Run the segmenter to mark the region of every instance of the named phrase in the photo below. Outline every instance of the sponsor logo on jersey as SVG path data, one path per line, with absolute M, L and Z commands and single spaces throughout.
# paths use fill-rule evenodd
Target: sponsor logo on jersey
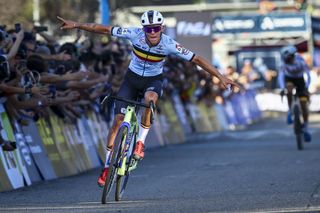
M 184 55 L 188 55 L 190 51 L 182 46 L 183 45 L 177 44 L 176 43 L 176 47 L 177 51 Z
M 122 33 L 123 34 L 127 34 L 132 32 L 127 28 L 123 28 Z
M 141 33 L 141 28 L 135 28 L 134 31 L 137 35 L 140 31 Z
M 142 44 L 146 44 L 145 38 L 141 38 L 140 40 L 139 38 L 139 43 Z
M 163 50 L 163 46 L 160 44 L 155 48 L 159 50 Z
M 132 32 L 130 30 L 126 28 L 120 28 L 122 27 L 118 28 L 117 33 L 117 34 L 122 35 L 127 34 Z
M 122 28 L 120 27 L 119 29 L 118 27 L 117 34 L 121 35 L 122 33 Z

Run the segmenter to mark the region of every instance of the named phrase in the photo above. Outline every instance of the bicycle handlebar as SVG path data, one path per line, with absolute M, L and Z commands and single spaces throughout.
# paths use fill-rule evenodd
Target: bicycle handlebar
M 101 104 L 102 106 L 106 100 L 110 99 L 114 99 L 120 101 L 122 101 L 135 106 L 139 106 L 147 108 L 150 108 L 151 112 L 151 115 L 150 122 L 153 123 L 155 111 L 155 105 L 153 101 L 151 101 L 149 105 L 141 102 L 130 100 L 126 99 L 126 98 L 109 95 L 106 95 L 102 101 Z

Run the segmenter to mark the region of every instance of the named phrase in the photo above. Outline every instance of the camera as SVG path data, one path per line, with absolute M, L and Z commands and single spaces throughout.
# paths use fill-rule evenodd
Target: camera
M 16 33 L 20 32 L 21 28 L 21 24 L 20 23 L 16 23 L 15 26 L 15 31 Z
M 39 32 L 43 32 L 48 31 L 48 27 L 46 26 L 34 26 L 34 30 L 39 33 Z
M 6 57 L 4 55 L 0 55 L 0 79 L 1 81 L 10 78 L 10 69 L 9 64 Z

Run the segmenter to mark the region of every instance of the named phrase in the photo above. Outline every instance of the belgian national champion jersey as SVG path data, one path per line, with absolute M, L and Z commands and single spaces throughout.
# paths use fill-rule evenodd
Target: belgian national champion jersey
M 170 54 L 176 55 L 186 60 L 190 61 L 194 58 L 194 53 L 183 47 L 178 43 L 174 40 L 168 36 L 162 33 L 160 42 L 155 46 L 149 46 L 146 42 L 145 33 L 141 28 L 137 28 L 131 27 L 129 28 L 113 27 L 111 31 L 111 35 L 118 37 L 128 39 L 131 41 L 133 48 L 131 61 L 129 67 L 130 70 L 141 76 L 155 76 L 161 74 L 163 70 L 163 65 L 165 61 L 165 57 Z

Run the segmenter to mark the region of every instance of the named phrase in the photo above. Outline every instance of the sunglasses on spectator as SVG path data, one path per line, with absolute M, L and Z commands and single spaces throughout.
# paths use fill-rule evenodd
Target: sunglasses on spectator
M 155 34 L 156 33 L 160 31 L 161 30 L 161 26 L 145 26 L 143 27 L 144 31 L 144 32 L 148 33 L 152 33 L 153 30 Z

